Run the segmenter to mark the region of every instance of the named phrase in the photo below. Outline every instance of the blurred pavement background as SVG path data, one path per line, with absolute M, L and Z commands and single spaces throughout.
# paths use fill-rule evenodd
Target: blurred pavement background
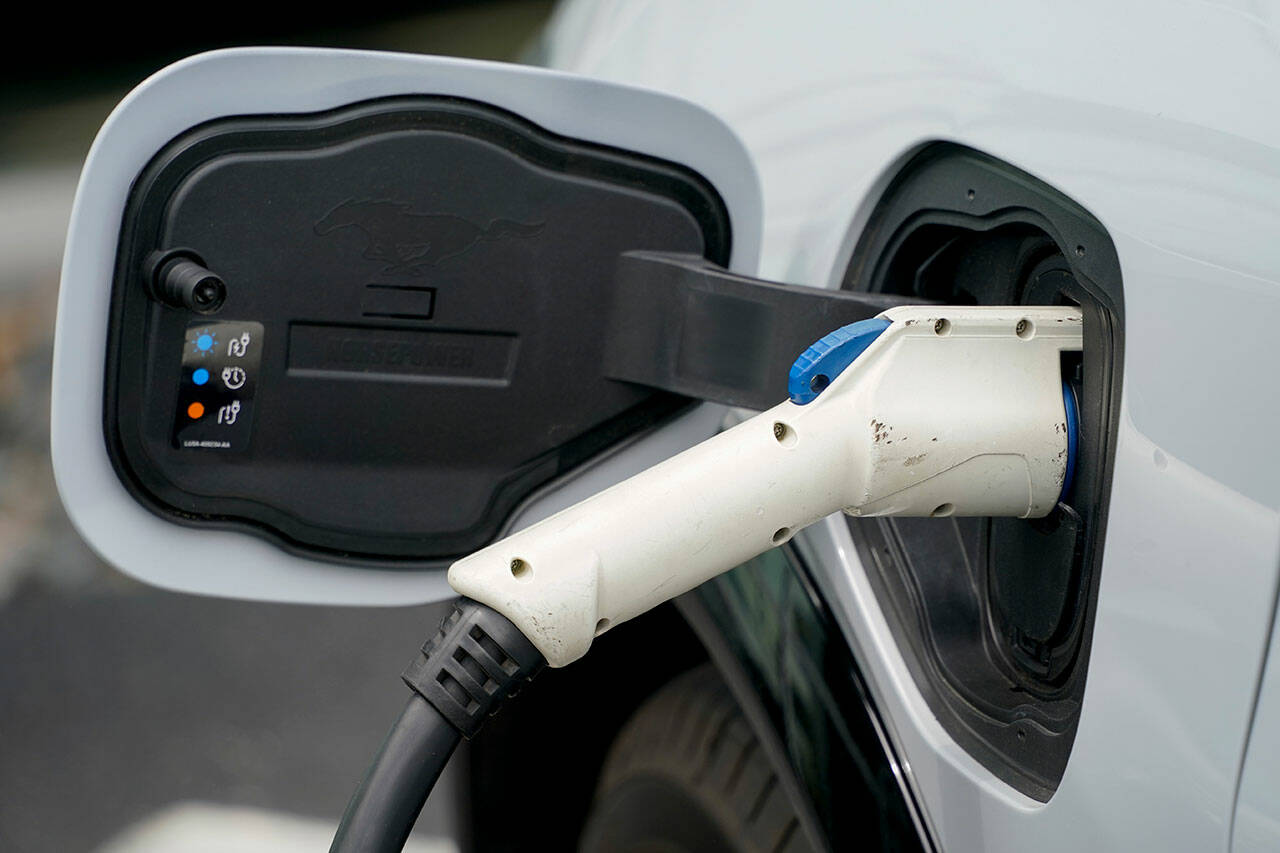
M 115 853 L 323 850 L 359 776 L 406 697 L 397 673 L 439 618 L 436 607 L 387 610 L 296 607 L 193 598 L 143 587 L 104 565 L 74 533 L 56 497 L 48 455 L 48 411 L 52 335 L 63 238 L 82 158 L 103 118 L 132 85 L 173 59 L 208 47 L 260 43 L 344 46 L 506 59 L 524 56 L 551 10 L 550 0 L 385 4 L 299 23 L 282 13 L 220 14 L 217 26 L 160 45 L 123 15 L 101 25 L 81 19 L 72 36 L 38 60 L 5 59 L 0 130 L 0 851 L 100 851 Z M 410 850 L 424 853 L 457 849 L 457 779 L 442 784 L 428 804 Z

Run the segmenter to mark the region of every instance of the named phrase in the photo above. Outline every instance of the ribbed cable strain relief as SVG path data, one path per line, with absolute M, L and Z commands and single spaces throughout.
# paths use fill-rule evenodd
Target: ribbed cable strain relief
M 507 698 L 513 695 L 547 664 L 543 656 L 513 623 L 492 608 L 470 599 L 460 598 L 435 635 L 424 644 L 418 656 L 401 675 L 405 683 L 434 707 L 466 738 L 471 738 Z

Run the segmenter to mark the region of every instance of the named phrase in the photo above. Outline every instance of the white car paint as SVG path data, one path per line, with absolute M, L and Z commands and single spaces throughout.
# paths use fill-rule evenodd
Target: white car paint
M 953 140 L 994 155 L 1043 179 L 1089 209 L 1108 228 L 1120 256 L 1126 309 L 1123 400 L 1096 624 L 1080 728 L 1061 787 L 1045 805 L 1019 795 L 959 749 L 929 712 L 896 647 L 840 520 L 804 541 L 887 716 L 936 840 L 944 850 L 1229 850 L 1237 801 L 1266 815 L 1242 821 L 1238 851 L 1279 848 L 1280 787 L 1274 754 L 1244 761 L 1275 607 L 1280 550 L 1280 457 L 1273 448 L 1280 412 L 1271 341 L 1280 323 L 1280 13 L 1275 3 L 1038 2 L 847 4 L 820 2 L 580 2 L 564 4 L 546 40 L 552 66 L 678 94 L 714 111 L 742 137 L 760 173 L 765 201 L 762 275 L 829 287 L 842 272 L 861 225 L 896 166 L 930 140 Z M 1256 724 L 1273 744 L 1279 711 L 1271 686 Z
M 1233 853 L 1263 853 L 1280 848 L 1280 811 L 1276 804 L 1277 793 L 1280 789 L 1280 671 L 1280 634 L 1273 626 L 1266 670 L 1259 692 L 1248 749 L 1241 775 L 1237 809 L 1233 830 Z

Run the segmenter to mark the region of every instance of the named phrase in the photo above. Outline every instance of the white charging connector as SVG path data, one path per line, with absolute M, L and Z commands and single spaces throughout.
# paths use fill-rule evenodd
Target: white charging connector
M 1075 427 L 1073 403 L 1064 400 L 1061 353 L 1082 349 L 1082 316 L 1076 308 L 907 306 L 832 334 L 805 353 L 792 370 L 791 399 L 635 476 L 452 564 L 448 580 L 456 591 L 496 609 L 515 624 L 555 668 L 585 655 L 595 636 L 791 538 L 800 529 L 838 510 L 861 516 L 977 516 L 1042 517 L 1052 510 L 1068 482 Z

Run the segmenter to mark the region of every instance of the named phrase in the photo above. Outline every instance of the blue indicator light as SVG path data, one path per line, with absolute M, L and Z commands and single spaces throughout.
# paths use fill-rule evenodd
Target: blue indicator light
M 188 330 L 187 342 L 191 347 L 190 354 L 203 358 L 214 354 L 218 347 L 218 331 L 206 327 L 196 331 Z
M 196 386 L 203 386 L 209 381 L 210 377 L 209 371 L 203 368 L 197 368 L 192 374 L 192 380 Z

